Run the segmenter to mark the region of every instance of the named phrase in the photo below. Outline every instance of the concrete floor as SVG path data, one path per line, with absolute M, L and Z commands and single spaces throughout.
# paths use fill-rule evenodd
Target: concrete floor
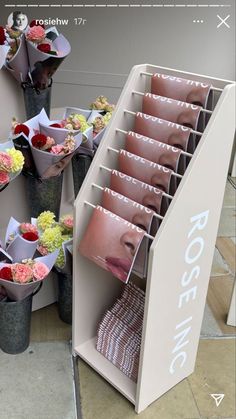
M 234 214 L 235 198 L 235 191 L 231 184 L 227 183 L 226 191 L 216 247 L 202 328 L 202 337 L 200 341 L 195 371 L 192 375 L 177 385 L 139 415 L 140 419 L 184 419 L 209 418 L 230 419 L 236 418 L 235 400 L 235 328 L 226 325 L 226 321 L 232 289 L 235 270 L 235 218 Z M 23 354 L 14 356 L 0 352 L 0 419 L 75 419 L 71 361 L 68 342 L 71 338 L 71 327 L 61 321 L 58 316 L 56 304 L 32 313 L 31 344 L 27 351 Z M 129 419 L 137 417 L 131 404 L 118 392 L 81 360 L 79 366 L 81 406 L 83 419 Z M 224 393 L 225 397 L 218 408 L 210 393 Z

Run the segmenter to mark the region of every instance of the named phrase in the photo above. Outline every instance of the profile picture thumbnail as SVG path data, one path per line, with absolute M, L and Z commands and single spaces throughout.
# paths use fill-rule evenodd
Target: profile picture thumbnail
M 8 18 L 8 25 L 11 29 L 16 30 L 24 31 L 26 28 L 28 24 L 28 20 L 27 15 L 20 11 L 15 11 L 11 13 Z

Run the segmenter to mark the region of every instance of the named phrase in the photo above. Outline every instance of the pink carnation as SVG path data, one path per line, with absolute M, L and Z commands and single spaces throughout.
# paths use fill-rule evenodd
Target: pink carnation
M 63 217 L 62 218 L 62 223 L 66 228 L 71 230 L 72 228 L 73 230 L 73 217 L 72 215 L 68 215 Z
M 9 182 L 10 181 L 10 177 L 9 176 L 6 172 L 0 171 L 0 185 L 3 185 Z
M 23 284 L 32 281 L 33 277 L 33 271 L 29 265 L 25 264 L 17 263 L 12 266 L 12 271 L 13 281 L 16 282 Z
M 7 172 L 10 172 L 12 168 L 13 162 L 12 157 L 8 154 L 6 152 L 0 151 L 0 170 L 3 170 Z
M 30 232 L 33 233 L 37 233 L 37 227 L 34 225 L 30 223 L 21 223 L 19 227 L 21 233 L 26 233 Z
M 45 35 L 45 30 L 40 26 L 35 26 L 30 28 L 29 27 L 28 33 L 27 31 L 26 38 L 27 40 L 38 44 L 42 42 L 45 38 L 46 34 Z
M 53 146 L 51 149 L 50 153 L 58 155 L 64 154 L 64 146 L 60 144 L 56 144 L 58 145 Z
M 36 280 L 42 280 L 49 274 L 49 270 L 47 266 L 44 263 L 40 262 L 35 262 L 34 266 L 33 267 L 33 275 Z

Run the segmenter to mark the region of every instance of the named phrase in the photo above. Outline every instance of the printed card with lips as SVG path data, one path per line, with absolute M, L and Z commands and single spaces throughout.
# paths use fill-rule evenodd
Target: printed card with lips
M 79 245 L 79 252 L 105 270 L 111 272 L 113 276 L 125 283 L 127 283 L 133 267 L 135 268 L 136 257 L 145 234 L 145 231 L 126 220 L 98 205 L 94 210 L 84 235 Z
M 102 207 L 108 210 L 133 224 L 147 232 L 149 234 L 155 235 L 159 224 L 158 219 L 154 215 L 154 211 L 108 188 L 105 188 L 102 195 Z M 147 265 L 148 239 L 144 238 L 139 249 L 133 271 L 135 273 L 142 278 L 146 276 L 147 269 Z
M 159 189 L 163 190 L 166 193 L 174 192 L 176 188 L 176 183 L 173 175 L 174 171 L 160 165 L 124 150 L 120 150 L 118 159 L 119 163 L 119 170 L 123 173 L 139 180 Z
M 158 214 L 164 215 L 168 207 L 168 203 L 163 191 L 127 175 L 116 170 L 113 170 L 111 174 L 110 183 L 110 189 L 119 193 L 137 202 L 146 207 L 151 209 Z
M 181 149 L 185 151 L 192 151 L 191 129 L 187 127 L 177 124 L 173 122 L 139 112 L 135 116 L 134 129 L 132 130 L 137 133 L 154 139 L 170 145 Z
M 177 100 L 172 99 L 158 95 L 155 95 L 150 93 L 146 93 L 143 98 L 142 111 L 144 113 L 176 123 L 189 127 L 195 130 L 200 130 L 200 116 L 204 116 L 201 113 L 202 107 Z
M 125 145 L 125 149 L 129 152 L 137 155 L 173 170 L 178 173 L 183 172 L 184 167 L 184 163 L 181 158 L 181 151 L 180 149 L 158 141 L 153 139 L 136 133 L 132 131 L 129 131 L 126 136 Z
M 211 97 L 210 93 L 211 85 L 196 81 L 186 79 L 170 75 L 156 73 L 152 76 L 151 85 L 151 93 L 167 97 L 189 103 L 196 104 L 205 108 L 208 107 Z

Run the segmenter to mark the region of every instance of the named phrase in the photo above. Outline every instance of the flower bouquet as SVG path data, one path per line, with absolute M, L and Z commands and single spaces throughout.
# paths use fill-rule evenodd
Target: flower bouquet
M 72 324 L 72 267 L 71 248 L 73 241 L 73 219 L 72 215 L 65 215 L 60 218 L 59 222 L 55 222 L 55 215 L 49 211 L 45 211 L 35 220 L 31 222 L 35 222 L 40 232 L 40 237 L 37 249 L 41 255 L 47 255 L 58 249 L 59 253 L 55 265 L 55 269 L 57 274 L 59 287 L 58 302 L 58 306 L 60 318 L 67 323 Z
M 38 287 L 39 283 L 45 279 L 48 275 L 52 268 L 58 255 L 58 251 L 55 252 L 43 257 L 39 257 L 34 259 L 25 259 L 19 262 L 10 264 L 6 263 L 0 263 L 0 284 L 5 288 L 8 298 L 14 301 L 18 301 L 22 300 L 33 293 L 34 290 Z
M 38 244 L 39 236 L 38 230 L 36 226 L 30 223 L 25 222 L 21 223 L 11 217 L 8 224 L 5 237 L 5 250 L 7 254 L 13 262 L 18 262 L 23 259 L 32 258 L 35 253 Z
M 22 153 L 14 148 L 12 140 L 4 143 L 0 144 L 0 191 L 6 188 L 9 183 L 19 175 L 23 168 L 24 162 L 24 158 Z

